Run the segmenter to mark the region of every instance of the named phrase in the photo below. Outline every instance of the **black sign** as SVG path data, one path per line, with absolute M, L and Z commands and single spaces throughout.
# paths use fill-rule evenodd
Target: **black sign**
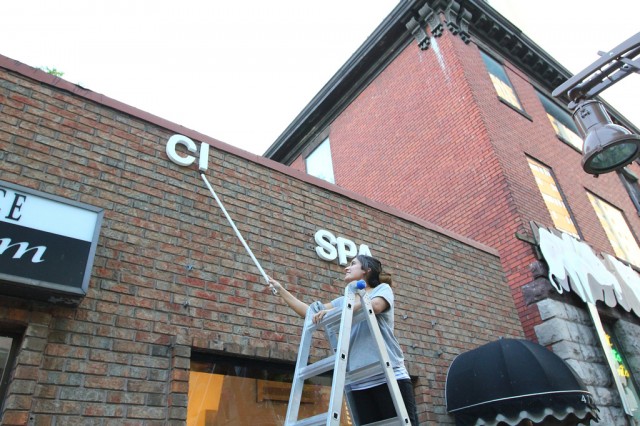
M 101 209 L 42 193 L 0 181 L 0 294 L 33 298 L 52 302 L 76 305 L 86 295 L 102 217 L 103 213 Z
M 83 279 L 90 249 L 91 243 L 46 232 L 0 222 L 0 271 L 6 274 L 29 278 L 35 280 L 62 283 L 72 287 L 82 288 Z

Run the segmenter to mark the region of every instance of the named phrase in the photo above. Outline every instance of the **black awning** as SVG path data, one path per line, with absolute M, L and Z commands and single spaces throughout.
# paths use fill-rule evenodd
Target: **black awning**
M 535 423 L 553 424 L 557 421 L 563 421 L 563 424 L 575 424 L 592 420 L 598 421 L 597 409 L 590 394 L 580 379 L 568 365 L 558 356 L 544 347 L 530 341 L 515 339 L 501 339 L 462 354 L 455 358 L 449 369 L 446 382 L 446 397 L 447 411 L 456 416 L 457 425 L 517 425 L 527 418 Z

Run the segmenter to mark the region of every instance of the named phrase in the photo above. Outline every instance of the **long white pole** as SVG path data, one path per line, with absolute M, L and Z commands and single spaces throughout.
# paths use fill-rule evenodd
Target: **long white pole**
M 267 283 L 270 287 L 273 294 L 277 294 L 277 291 L 269 281 L 269 279 L 265 272 L 254 255 L 230 216 L 224 206 L 207 179 L 205 175 L 201 173 L 202 178 L 208 188 L 219 206 L 244 247 L 248 253 L 263 277 Z

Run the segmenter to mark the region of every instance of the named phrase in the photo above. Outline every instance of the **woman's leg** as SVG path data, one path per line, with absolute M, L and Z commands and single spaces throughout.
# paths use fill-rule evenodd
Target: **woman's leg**
M 361 424 L 365 424 L 390 418 L 397 415 L 387 384 L 382 384 L 371 388 L 352 392 L 353 399 L 359 420 Z M 400 379 L 398 384 L 409 418 L 413 426 L 419 426 L 416 407 L 415 398 L 413 392 L 413 387 L 410 379 Z
M 357 417 L 359 424 L 366 424 L 385 419 L 383 418 L 378 410 L 377 404 L 375 401 L 375 395 L 372 391 L 373 388 L 354 391 L 352 391 L 352 400 L 355 406 L 356 407 L 351 407 L 357 412 L 354 413 Z
M 352 392 L 354 402 L 355 402 L 358 418 L 361 424 L 366 424 L 390 418 L 396 416 L 396 411 L 387 384 L 382 384 L 371 388 Z
M 402 379 L 397 381 L 409 418 L 411 422 L 412 426 L 419 426 L 417 413 L 417 409 L 413 389 L 412 383 L 410 379 Z

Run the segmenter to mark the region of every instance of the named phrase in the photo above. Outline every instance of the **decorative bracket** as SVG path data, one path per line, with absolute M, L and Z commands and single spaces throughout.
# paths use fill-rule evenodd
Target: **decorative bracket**
M 455 35 L 459 35 L 466 45 L 470 43 L 469 22 L 472 16 L 471 12 L 468 11 L 461 7 L 457 1 L 451 0 L 444 13 L 448 29 Z
M 417 42 L 421 50 L 427 50 L 430 45 L 430 37 L 441 37 L 444 31 L 444 28 L 439 15 L 442 10 L 438 7 L 438 11 L 434 11 L 426 2 L 418 11 L 416 16 L 411 17 L 405 25 Z M 455 35 L 459 35 L 466 45 L 470 42 L 469 25 L 472 15 L 469 11 L 465 9 L 455 0 L 451 0 L 444 12 L 447 28 Z
M 430 45 L 430 39 L 425 30 L 422 26 L 420 22 L 413 17 L 406 25 L 407 28 L 416 40 L 421 50 L 427 50 Z
M 438 21 L 437 17 L 432 9 L 426 4 L 418 10 L 418 17 L 412 17 L 409 22 L 405 24 L 406 27 L 416 40 L 421 50 L 427 50 L 430 45 L 430 38 L 425 29 L 427 23 L 432 24 L 434 16 L 437 22 Z M 439 37 L 442 33 L 442 31 L 438 32 L 434 32 L 432 27 L 432 36 Z

